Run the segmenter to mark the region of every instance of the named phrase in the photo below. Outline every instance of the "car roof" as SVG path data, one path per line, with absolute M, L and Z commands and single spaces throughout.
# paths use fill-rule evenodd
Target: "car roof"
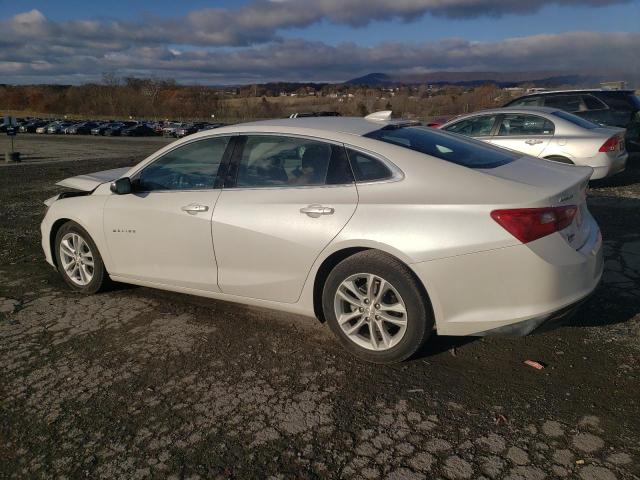
M 236 127 L 264 127 L 287 128 L 300 128 L 319 131 L 346 133 L 361 136 L 391 125 L 412 125 L 416 124 L 405 120 L 376 120 L 366 119 L 362 117 L 347 117 L 325 116 L 323 117 L 305 117 L 277 119 L 251 122 L 233 125 Z
M 481 115 L 485 115 L 509 113 L 539 114 L 551 114 L 561 110 L 557 108 L 545 107 L 513 107 L 509 106 L 500 108 L 481 110 L 467 114 L 461 115 L 452 119 L 443 125 L 447 125 L 463 119 Z
M 518 98 L 533 96 L 542 96 L 552 94 L 558 94 L 581 93 L 605 93 L 610 94 L 614 93 L 625 94 L 630 94 L 636 92 L 632 89 L 626 89 L 614 90 L 598 88 L 594 88 L 590 89 L 574 89 L 558 90 L 554 90 L 539 92 L 533 92 L 525 94 Z

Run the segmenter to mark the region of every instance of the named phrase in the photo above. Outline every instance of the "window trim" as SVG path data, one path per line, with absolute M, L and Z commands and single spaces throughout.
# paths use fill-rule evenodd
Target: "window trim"
M 554 137 L 557 128 L 555 122 L 548 118 L 544 116 L 528 113 L 519 113 L 503 113 L 499 115 L 493 129 L 491 137 L 492 139 L 507 138 L 530 137 L 541 137 L 550 138 Z M 501 125 L 503 120 L 506 115 L 523 115 L 535 117 L 543 119 L 546 122 L 550 122 L 553 126 L 553 133 L 549 134 L 532 134 L 510 135 L 498 135 Z
M 226 176 L 229 165 L 231 155 L 235 148 L 237 141 L 237 134 L 233 133 L 231 134 L 222 134 L 190 139 L 182 143 L 177 144 L 171 148 L 156 155 L 147 162 L 143 162 L 134 172 L 128 175 L 134 185 L 137 178 L 144 170 L 152 165 L 168 154 L 178 149 L 200 141 L 212 140 L 230 137 L 222 157 L 219 169 L 213 182 L 213 188 L 193 189 L 184 189 L 140 190 L 134 189 L 132 193 L 137 194 L 165 193 L 188 192 L 204 192 L 222 189 L 222 177 Z
M 310 135 L 292 133 L 274 132 L 253 132 L 249 131 L 236 133 L 237 137 L 232 155 L 230 155 L 230 159 L 222 188 L 226 190 L 240 191 L 247 190 L 286 190 L 299 189 L 349 187 L 356 185 L 355 177 L 350 162 L 349 163 L 352 172 L 353 182 L 341 184 L 303 185 L 298 185 L 250 186 L 237 186 L 237 178 L 239 171 L 239 167 L 248 136 L 286 137 L 309 140 L 328 144 L 334 147 L 345 148 L 344 144 L 338 141 Z

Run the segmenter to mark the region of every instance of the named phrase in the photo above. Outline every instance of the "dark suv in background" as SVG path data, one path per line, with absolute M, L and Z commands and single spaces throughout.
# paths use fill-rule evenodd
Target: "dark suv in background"
M 518 98 L 503 106 L 508 107 L 520 107 L 541 106 L 561 109 L 579 116 L 598 124 L 626 128 L 626 146 L 629 151 L 640 151 L 640 100 L 633 90 L 610 90 L 595 89 L 591 90 L 572 90 L 535 93 Z

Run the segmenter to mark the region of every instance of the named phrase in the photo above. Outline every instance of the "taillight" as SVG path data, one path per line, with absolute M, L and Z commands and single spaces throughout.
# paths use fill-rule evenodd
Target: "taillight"
M 577 208 L 574 204 L 569 206 L 537 208 L 514 209 L 496 210 L 491 212 L 491 217 L 506 230 L 523 243 L 527 243 L 564 229 L 571 224 L 577 212 Z
M 599 148 L 599 152 L 611 152 L 615 151 L 618 147 L 619 143 L 619 139 L 617 135 L 610 138 Z

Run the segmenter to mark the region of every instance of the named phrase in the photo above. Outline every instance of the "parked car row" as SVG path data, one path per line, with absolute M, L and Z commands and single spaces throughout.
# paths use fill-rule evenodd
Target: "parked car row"
M 115 136 L 148 136 L 161 135 L 179 138 L 201 131 L 219 127 L 224 125 L 223 123 L 199 122 L 188 123 L 164 121 L 157 122 L 145 121 L 121 121 L 115 120 L 107 121 L 89 120 L 85 121 L 67 120 L 49 120 L 37 118 L 17 118 L 18 131 L 22 133 L 53 134 Z M 5 132 L 6 126 L 0 125 L 0 132 Z

